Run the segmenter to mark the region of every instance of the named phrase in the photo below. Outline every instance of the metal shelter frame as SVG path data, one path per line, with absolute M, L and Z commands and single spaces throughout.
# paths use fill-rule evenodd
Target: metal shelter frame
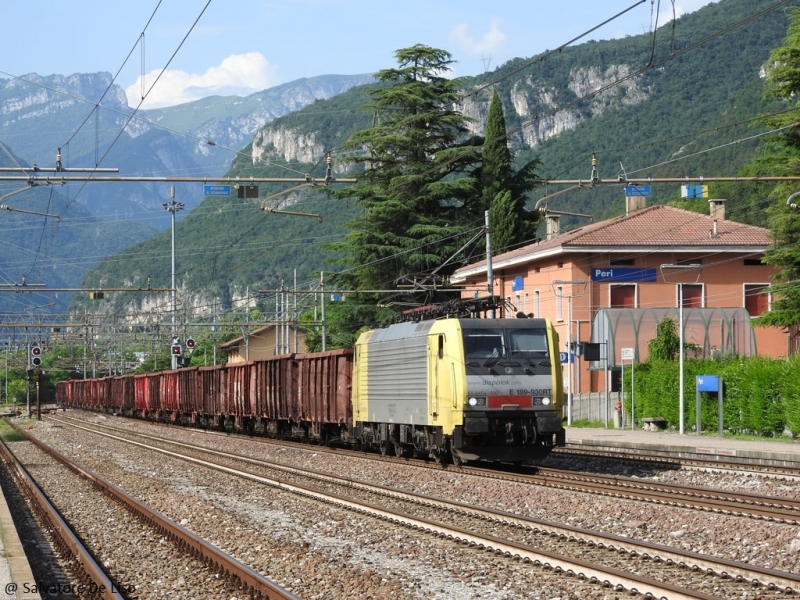
M 743 307 L 727 308 L 683 308 L 684 343 L 696 345 L 700 357 L 705 358 L 721 355 L 757 356 L 755 333 L 752 328 L 750 315 Z M 621 308 L 602 308 L 597 310 L 592 322 L 591 341 L 595 343 L 608 343 L 608 369 L 621 367 L 618 347 L 634 347 L 634 363 L 644 362 L 648 356 L 648 342 L 656 336 L 658 324 L 669 317 L 679 324 L 679 309 L 674 307 L 641 309 Z M 602 361 L 590 362 L 590 369 L 597 370 L 606 368 Z

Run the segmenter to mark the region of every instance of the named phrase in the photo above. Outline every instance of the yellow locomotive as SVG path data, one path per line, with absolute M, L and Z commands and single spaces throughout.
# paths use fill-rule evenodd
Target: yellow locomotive
M 518 463 L 546 456 L 553 447 L 565 445 L 565 433 L 562 425 L 563 385 L 557 333 L 549 320 L 534 318 L 497 319 L 449 318 L 438 320 L 400 323 L 363 333 L 356 343 L 352 385 L 352 436 L 361 446 L 400 456 L 411 453 L 427 455 L 441 461 L 450 458 L 456 465 L 467 461 L 484 460 Z

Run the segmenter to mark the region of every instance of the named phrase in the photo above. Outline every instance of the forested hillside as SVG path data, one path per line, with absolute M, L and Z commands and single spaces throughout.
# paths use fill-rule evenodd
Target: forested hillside
M 772 48 L 782 44 L 788 23 L 787 13 L 779 9 L 753 19 L 766 6 L 758 0 L 721 0 L 659 29 L 656 36 L 645 34 L 612 41 L 582 43 L 543 58 L 517 59 L 481 77 L 462 80 L 462 111 L 475 119 L 473 132 L 481 134 L 492 88 L 496 88 L 502 98 L 510 144 L 520 165 L 534 157 L 540 159 L 539 175 L 546 179 L 591 179 L 593 154 L 597 157 L 597 176 L 602 179 L 733 175 L 754 156 L 766 128 L 753 118 L 786 108 L 778 100 L 765 101 L 762 68 Z M 210 197 L 179 224 L 177 235 L 178 276 L 182 287 L 199 296 L 219 298 L 224 306 L 257 290 L 292 285 L 295 271 L 301 282 L 317 279 L 319 271 L 333 269 L 332 257 L 320 247 L 345 235 L 342 227 L 358 210 L 353 201 L 333 200 L 321 186 L 275 196 L 289 185 L 261 186 L 259 200 Z M 244 180 L 251 176 L 324 177 L 326 151 L 332 153 L 334 174 L 341 177 L 341 146 L 354 132 L 372 125 L 372 114 L 362 109 L 369 97 L 361 87 L 269 123 L 234 162 L 229 175 Z M 148 276 L 155 287 L 167 284 L 169 275 L 169 231 L 101 263 L 85 285 L 141 284 Z M 600 219 L 623 212 L 622 185 L 579 189 L 548 201 L 550 209 L 584 214 Z M 728 198 L 730 218 L 762 224 L 762 215 L 748 207 L 754 195 L 766 194 L 764 185 L 735 187 L 711 185 L 712 196 Z M 680 197 L 678 185 L 654 185 L 651 202 L 673 202 Z M 260 204 L 322 216 L 317 218 L 263 213 Z M 542 196 L 563 189 L 552 184 L 531 194 L 527 203 L 532 207 Z M 581 217 L 561 221 L 567 227 L 586 222 Z M 705 201 L 697 201 L 697 209 L 706 211 Z

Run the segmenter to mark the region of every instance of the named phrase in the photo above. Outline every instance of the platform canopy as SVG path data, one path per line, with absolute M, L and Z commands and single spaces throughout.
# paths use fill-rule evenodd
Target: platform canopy
M 637 364 L 648 359 L 648 342 L 656 336 L 658 324 L 665 319 L 675 320 L 677 331 L 680 320 L 678 308 L 633 309 L 629 308 L 601 308 L 596 312 L 592 325 L 591 342 L 601 344 L 601 357 L 605 357 L 606 342 L 608 351 L 608 368 L 621 366 L 623 349 Z M 697 358 L 703 358 L 733 354 L 741 356 L 753 356 L 757 354 L 756 342 L 749 313 L 743 308 L 683 308 L 683 324 L 685 343 L 697 345 L 698 349 Z M 591 369 L 603 369 L 605 365 L 603 360 L 591 363 Z M 626 356 L 625 363 L 629 364 L 631 359 Z

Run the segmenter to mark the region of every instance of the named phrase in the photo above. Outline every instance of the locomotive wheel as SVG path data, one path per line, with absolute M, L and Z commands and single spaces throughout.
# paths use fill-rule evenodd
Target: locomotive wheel
M 405 455 L 405 449 L 401 444 L 395 443 L 394 446 L 395 453 L 396 457 L 401 458 Z
M 460 455 L 459 455 L 455 453 L 451 453 L 453 464 L 458 467 L 462 466 L 463 465 L 463 461 Z

